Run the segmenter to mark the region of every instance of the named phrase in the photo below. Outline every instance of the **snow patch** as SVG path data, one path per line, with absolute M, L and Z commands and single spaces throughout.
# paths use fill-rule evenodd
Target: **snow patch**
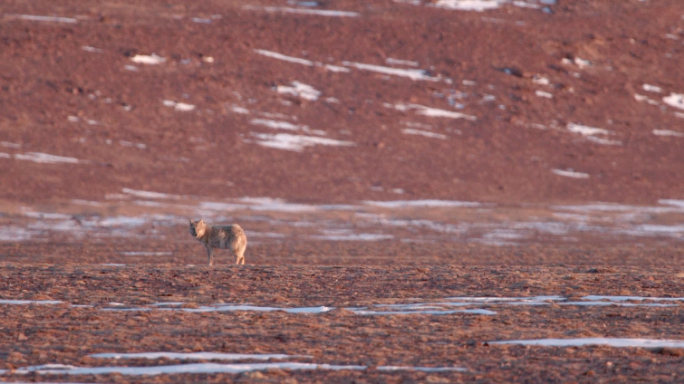
M 402 133 L 406 134 L 415 135 L 419 135 L 432 138 L 443 139 L 441 140 L 447 139 L 447 136 L 442 134 L 435 133 L 427 131 L 412 129 L 402 129 Z
M 62 302 L 63 301 L 51 300 L 12 300 L 0 299 L 0 304 L 11 305 L 29 305 L 33 304 L 42 305 L 46 305 L 61 304 Z
M 151 55 L 140 55 L 136 54 L 136 55 L 130 58 L 130 60 L 136 63 L 141 64 L 152 65 L 156 65 L 164 63 L 167 60 L 163 57 L 159 56 L 154 53 Z
M 603 129 L 586 126 L 572 123 L 567 124 L 567 129 L 571 132 L 580 134 L 584 136 L 591 136 L 600 134 L 607 135 L 611 134 L 611 132 L 607 130 Z
M 589 67 L 593 65 L 589 60 L 582 59 L 578 57 L 575 57 L 574 59 L 574 63 L 581 69 L 583 69 Z
M 649 104 L 649 105 L 653 105 L 657 106 L 661 104 L 658 101 L 651 99 L 648 97 L 643 95 L 637 94 L 634 95 L 635 100 L 639 101 L 640 102 L 645 102 Z
M 537 75 L 533 77 L 532 81 L 534 84 L 543 85 L 549 85 L 550 83 L 549 79 L 545 77 L 538 75 Z
M 82 46 L 81 49 L 87 52 L 96 53 L 102 53 L 105 52 L 101 49 L 89 46 Z
M 251 136 L 255 138 L 257 144 L 267 147 L 278 149 L 300 152 L 306 147 L 319 145 L 332 146 L 354 146 L 356 143 L 350 142 L 318 137 L 299 135 L 295 135 L 282 133 L 276 134 L 269 134 L 251 133 Z
M 54 375 L 64 374 L 73 375 L 94 375 L 117 374 L 129 376 L 139 376 L 144 375 L 148 376 L 164 374 L 197 374 L 220 373 L 229 373 L 233 374 L 256 371 L 263 371 L 271 369 L 296 370 L 366 370 L 367 366 L 347 365 L 335 365 L 306 363 L 285 362 L 281 363 L 265 363 L 231 364 L 200 363 L 142 367 L 125 367 L 121 366 L 103 367 L 79 367 L 57 364 L 26 367 L 15 370 L 13 374 L 27 374 L 32 373 Z
M 287 94 L 307 100 L 314 101 L 318 99 L 321 94 L 322 93 L 311 86 L 297 81 L 293 81 L 291 86 L 284 86 L 280 85 L 276 87 L 276 92 L 283 94 Z
M 668 96 L 663 98 L 663 102 L 673 107 L 680 109 L 684 109 L 684 94 L 678 94 L 672 93 Z
M 392 235 L 382 234 L 362 233 L 358 234 L 354 233 L 346 233 L 346 231 L 335 233 L 338 231 L 323 231 L 325 232 L 329 232 L 328 234 L 311 236 L 312 239 L 322 240 L 337 241 L 376 241 L 389 240 L 395 237 Z
M 680 137 L 684 137 L 684 133 L 682 133 L 670 130 L 661 130 L 655 129 L 651 132 L 657 136 L 669 136 Z
M 605 145 L 619 145 L 623 144 L 620 141 L 605 139 L 606 138 L 596 137 L 596 135 L 609 135 L 613 134 L 612 132 L 604 129 L 591 127 L 573 123 L 568 123 L 567 128 L 570 132 L 579 134 L 585 137 L 589 141 Z
M 309 60 L 288 56 L 275 52 L 264 50 L 258 49 L 253 50 L 259 54 L 269 57 L 288 62 L 309 66 L 313 66 L 314 62 Z
M 15 154 L 14 158 L 18 160 L 32 161 L 33 162 L 47 164 L 62 164 L 66 163 L 71 164 L 84 163 L 88 161 L 86 161 L 75 158 L 52 155 L 44 153 L 29 152 L 24 154 Z
M 643 84 L 642 88 L 644 88 L 642 89 L 648 92 L 659 93 L 663 92 L 662 91 L 662 88 L 657 86 L 647 84 Z
M 397 110 L 402 111 L 416 110 L 417 114 L 426 116 L 431 117 L 440 117 L 447 118 L 462 119 L 461 118 L 473 121 L 477 119 L 475 116 L 468 115 L 458 112 L 451 111 L 428 107 L 422 105 L 414 104 L 398 104 L 394 105 L 385 103 L 385 107 L 389 108 L 393 108 Z
M 683 209 L 684 209 L 684 200 L 666 199 L 662 199 L 658 200 L 658 202 L 659 204 L 676 206 L 677 207 Z
M 171 107 L 173 107 L 176 111 L 180 111 L 185 112 L 194 110 L 197 106 L 193 105 L 180 102 L 176 102 L 171 100 L 163 100 L 162 102 L 164 106 Z
M 280 121 L 264 119 L 252 119 L 249 124 L 255 125 L 259 125 L 274 129 L 279 129 L 297 131 L 308 127 L 306 126 L 298 125 L 294 124 L 284 121 Z
M 132 195 L 140 198 L 149 199 L 175 199 L 177 200 L 182 198 L 181 196 L 177 195 L 170 194 L 157 192 L 137 190 L 127 188 L 123 188 L 122 191 L 125 194 Z
M 344 61 L 342 64 L 346 66 L 350 66 L 359 69 L 383 74 L 403 77 L 407 77 L 413 80 L 433 81 L 434 82 L 442 80 L 442 78 L 429 76 L 426 71 L 417 69 L 400 69 L 376 65 L 352 62 Z
M 568 170 L 553 169 L 552 172 L 553 173 L 560 176 L 578 179 L 587 179 L 591 176 L 589 174 L 585 173 Z
M 454 10 L 471 11 L 476 11 L 481 12 L 487 10 L 499 8 L 506 0 L 439 0 L 431 5 L 438 8 Z
M 7 15 L 16 17 L 20 19 L 32 21 L 51 22 L 68 23 L 73 24 L 77 24 L 78 20 L 74 18 L 50 16 L 34 15 L 22 14 L 17 15 Z
M 385 208 L 409 208 L 418 207 L 429 208 L 442 207 L 475 208 L 480 207 L 484 204 L 475 202 L 452 201 L 440 200 L 407 200 L 403 201 L 364 201 L 363 204 Z

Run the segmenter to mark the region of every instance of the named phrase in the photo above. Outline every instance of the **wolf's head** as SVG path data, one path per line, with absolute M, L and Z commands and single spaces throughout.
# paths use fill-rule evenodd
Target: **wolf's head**
M 203 220 L 203 219 L 198 220 L 200 221 L 196 221 L 190 220 L 189 225 L 189 231 L 192 236 L 198 238 L 202 237 L 205 233 L 206 231 L 206 225 Z

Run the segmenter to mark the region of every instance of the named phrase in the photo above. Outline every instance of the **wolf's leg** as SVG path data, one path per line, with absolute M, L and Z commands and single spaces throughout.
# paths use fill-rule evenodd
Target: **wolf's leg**
M 242 238 L 238 237 L 234 237 L 231 241 L 231 245 L 230 249 L 236 257 L 236 264 L 245 264 L 244 254 L 246 247 L 246 242 L 243 234 Z
M 207 246 L 206 248 L 207 252 L 208 260 L 210 266 L 214 265 L 213 264 L 213 250 L 212 248 Z

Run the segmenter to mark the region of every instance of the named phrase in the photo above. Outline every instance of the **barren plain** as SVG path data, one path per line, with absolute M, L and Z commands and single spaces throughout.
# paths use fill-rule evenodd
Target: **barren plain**
M 481 383 L 680 382 L 684 379 L 684 76 L 684 5 L 675 0 L 525 0 L 397 0 L 49 1 L 6 0 L 0 6 L 0 382 L 184 383 L 189 382 L 476 382 Z M 249 239 L 245 266 L 235 267 L 227 251 L 218 251 L 217 265 L 208 268 L 203 247 L 187 233 L 187 220 L 201 217 L 212 223 L 240 223 Z

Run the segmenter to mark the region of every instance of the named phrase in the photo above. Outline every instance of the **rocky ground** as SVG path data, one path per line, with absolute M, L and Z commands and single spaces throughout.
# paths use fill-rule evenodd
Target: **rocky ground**
M 238 374 L 180 374 L 145 377 L 114 374 L 77 376 L 79 381 L 116 382 L 222 382 L 228 380 L 255 382 L 616 382 L 680 382 L 684 352 L 677 348 L 616 348 L 603 346 L 549 347 L 492 344 L 498 340 L 549 338 L 619 337 L 682 340 L 680 301 L 669 307 L 643 306 L 645 301 L 629 300 L 632 306 L 571 304 L 592 294 L 659 297 L 682 293 L 683 269 L 679 268 L 624 268 L 602 269 L 557 267 L 324 267 L 248 266 L 239 268 L 86 266 L 80 267 L 43 266 L 30 268 L 8 263 L 1 270 L 3 295 L 22 300 L 61 300 L 55 304 L 2 305 L 3 380 L 73 381 L 75 377 L 21 372 L 22 367 L 57 363 L 80 367 L 163 366 L 182 363 L 172 359 L 103 359 L 88 356 L 104 352 L 185 352 L 276 353 L 311 356 L 290 359 L 301 362 L 369 367 L 362 371 L 294 371 L 278 369 Z M 368 314 L 352 312 L 362 307 L 372 311 L 395 310 L 387 304 L 421 304 L 446 302 L 446 298 L 469 297 L 531 297 L 551 294 L 563 296 L 569 302 L 548 300 L 533 304 L 481 303 L 455 309 L 486 309 L 490 314 L 471 312 L 442 313 Z M 287 308 L 327 306 L 328 311 L 321 313 L 256 312 L 248 309 L 220 312 L 199 310 L 231 303 L 248 303 L 253 306 Z M 386 367 L 464 367 L 464 372 L 381 371 Z M 153 305 L 158 302 L 176 303 L 175 310 Z M 428 308 L 446 309 L 434 304 Z M 664 302 L 646 301 L 651 305 Z
M 7 0 L 0 9 L 0 381 L 29 382 L 680 382 L 684 373 L 682 339 L 684 204 L 684 5 L 675 0 L 581 1 L 338 0 L 334 1 L 33 1 Z M 246 267 L 234 267 L 225 250 L 219 253 L 216 267 L 208 268 L 203 248 L 187 234 L 187 220 L 202 217 L 213 223 L 241 223 L 249 238 Z M 504 345 L 494 341 L 546 338 L 617 338 L 671 340 L 671 344 L 634 347 Z M 296 355 L 263 361 L 256 355 L 233 362 L 218 355 L 191 355 L 201 360 L 97 358 L 92 354 L 137 352 L 281 354 Z M 135 376 L 115 368 L 178 366 L 206 371 Z

